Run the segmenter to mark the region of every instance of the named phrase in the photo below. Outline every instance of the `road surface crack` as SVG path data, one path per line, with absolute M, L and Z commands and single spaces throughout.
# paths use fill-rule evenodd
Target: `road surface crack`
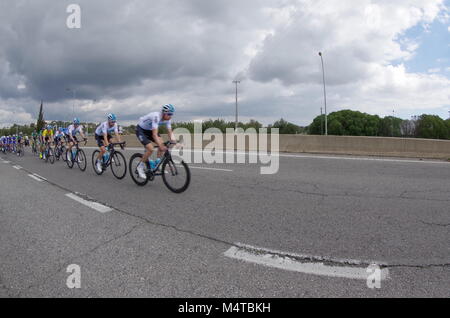
M 419 221 L 422 223 L 426 225 L 432 226 L 443 227 L 449 227 L 450 225 L 450 223 L 434 223 L 422 221 Z

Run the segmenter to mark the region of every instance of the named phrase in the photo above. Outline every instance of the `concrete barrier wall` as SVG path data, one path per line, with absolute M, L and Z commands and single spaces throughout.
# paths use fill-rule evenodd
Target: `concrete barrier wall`
M 436 159 L 450 159 L 450 141 L 446 140 L 413 139 L 401 138 L 365 137 L 335 136 L 316 136 L 294 135 L 280 135 L 280 152 L 301 153 L 336 154 L 356 155 L 379 156 L 408 157 L 413 158 Z M 236 146 L 237 142 L 236 140 L 233 147 L 230 141 L 223 140 L 224 149 L 249 150 L 253 151 L 258 149 L 256 145 L 248 147 L 248 139 L 244 148 Z M 123 140 L 127 142 L 127 147 L 142 147 L 135 135 L 123 136 Z M 204 135 L 205 140 L 201 143 L 203 148 L 211 142 L 211 135 Z M 91 136 L 88 146 L 96 146 L 95 139 Z M 268 146 L 270 150 L 270 135 L 268 135 Z M 191 144 L 194 148 L 194 143 L 192 139 Z

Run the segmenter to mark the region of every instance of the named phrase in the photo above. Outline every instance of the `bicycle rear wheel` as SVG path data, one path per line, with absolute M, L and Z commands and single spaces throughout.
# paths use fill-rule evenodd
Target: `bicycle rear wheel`
M 126 160 L 123 154 L 120 152 L 115 151 L 114 154 L 111 159 L 111 164 L 110 164 L 113 175 L 118 179 L 121 180 L 126 176 L 127 171 L 127 167 Z
M 74 162 L 72 158 L 72 154 L 70 150 L 71 149 L 67 149 L 65 156 L 66 158 L 66 162 L 69 168 L 72 169 L 74 165 Z
M 165 160 L 162 166 L 162 176 L 164 183 L 170 191 L 178 194 L 186 191 L 190 183 L 190 172 L 189 168 L 185 162 L 180 160 L 174 160 L 171 158 Z
M 80 170 L 84 172 L 85 171 L 87 167 L 87 163 L 86 156 L 83 150 L 81 149 L 79 149 L 78 152 L 76 159 L 77 164 Z
M 130 158 L 129 167 L 130 174 L 133 181 L 139 186 L 145 186 L 148 182 L 148 178 L 143 179 L 139 177 L 138 170 L 137 172 L 137 167 L 141 162 L 143 155 L 138 153 L 136 153 Z
M 96 164 L 98 155 L 100 152 L 99 150 L 95 150 L 92 155 L 92 164 L 94 172 L 98 175 L 102 175 L 104 171 L 103 169 L 100 171 L 97 170 L 97 166 Z
M 55 158 L 54 153 L 52 148 L 49 148 L 47 153 L 47 157 L 48 161 L 50 161 L 51 164 L 54 164 L 55 160 Z

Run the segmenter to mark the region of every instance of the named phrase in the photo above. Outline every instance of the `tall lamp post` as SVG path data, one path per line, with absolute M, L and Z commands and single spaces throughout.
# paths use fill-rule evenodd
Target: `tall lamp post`
M 324 107 L 325 115 L 325 133 L 326 137 L 328 135 L 327 120 L 327 107 L 326 92 L 325 75 L 324 64 L 323 60 L 323 56 L 322 52 L 319 52 L 319 55 L 321 59 L 322 65 L 323 80 L 324 94 L 324 101 L 325 109 Z
M 75 116 L 74 107 L 75 109 L 75 104 L 76 90 L 74 89 L 66 88 L 67 93 L 68 92 L 72 92 L 73 94 L 73 115 L 72 113 L 73 117 L 72 115 L 73 119 Z
M 236 86 L 236 108 L 235 113 L 236 111 L 235 116 L 235 130 L 237 130 L 238 126 L 238 84 L 241 82 L 236 80 L 231 83 L 234 83 Z

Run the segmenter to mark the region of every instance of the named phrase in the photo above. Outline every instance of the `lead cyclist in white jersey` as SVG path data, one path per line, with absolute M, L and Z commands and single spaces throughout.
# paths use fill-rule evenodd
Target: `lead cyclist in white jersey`
M 171 125 L 171 119 L 175 112 L 175 107 L 171 104 L 167 104 L 162 107 L 161 112 L 154 112 L 140 118 L 139 122 L 136 128 L 136 136 L 144 146 L 146 150 L 145 154 L 143 156 L 141 161 L 137 167 L 137 170 L 140 178 L 146 179 L 145 167 L 146 163 L 152 154 L 154 150 L 152 143 L 153 142 L 157 144 L 159 148 L 157 161 L 151 161 L 150 165 L 153 170 L 158 164 L 162 155 L 167 149 L 159 133 L 158 134 L 159 126 L 165 125 L 167 128 L 169 137 L 172 142 L 176 142 Z

